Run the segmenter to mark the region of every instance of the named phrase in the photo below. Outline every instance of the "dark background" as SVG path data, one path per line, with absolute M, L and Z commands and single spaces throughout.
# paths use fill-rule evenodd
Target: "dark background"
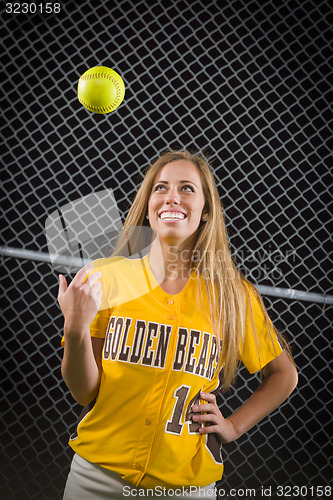
M 290 342 L 299 372 L 299 386 L 288 401 L 238 442 L 224 446 L 225 472 L 220 486 L 228 493 L 231 488 L 243 489 L 238 498 L 247 498 L 245 490 L 254 487 L 260 497 L 261 487 L 272 488 L 272 498 L 277 498 L 277 486 L 305 486 L 306 498 L 316 498 L 316 486 L 327 486 L 333 477 L 331 468 L 332 376 L 330 337 L 332 330 L 332 305 L 323 302 L 323 296 L 332 293 L 331 215 L 332 197 L 332 34 L 333 10 L 329 1 L 316 0 L 274 1 L 125 1 L 83 2 L 64 1 L 49 14 L 36 1 L 37 13 L 6 13 L 6 2 L 1 2 L 1 63 L 3 82 L 1 91 L 2 225 L 2 292 L 3 327 L 1 353 L 1 451 L 2 465 L 1 499 L 60 499 L 72 455 L 66 444 L 80 410 L 68 394 L 60 376 L 62 319 L 57 303 L 57 271 L 37 258 L 9 256 L 9 249 L 48 252 L 44 222 L 52 212 L 67 203 L 94 192 L 112 188 L 123 220 L 146 167 L 166 148 L 187 148 L 204 153 L 211 161 L 225 210 L 232 252 L 239 267 L 254 284 L 315 293 L 318 301 L 290 299 L 266 295 L 264 299 L 271 317 Z M 78 79 L 88 68 L 98 65 L 109 66 L 122 75 L 126 88 L 125 99 L 116 111 L 107 115 L 92 114 L 80 105 L 76 93 Z M 244 400 L 259 381 L 241 370 L 236 389 L 219 400 L 225 417 Z

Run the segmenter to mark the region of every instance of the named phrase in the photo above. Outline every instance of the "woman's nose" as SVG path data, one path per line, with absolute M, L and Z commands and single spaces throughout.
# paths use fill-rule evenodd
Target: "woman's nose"
M 180 196 L 178 191 L 175 187 L 175 189 L 170 189 L 167 194 L 166 198 L 165 203 L 170 204 L 174 204 L 178 205 L 180 202 Z

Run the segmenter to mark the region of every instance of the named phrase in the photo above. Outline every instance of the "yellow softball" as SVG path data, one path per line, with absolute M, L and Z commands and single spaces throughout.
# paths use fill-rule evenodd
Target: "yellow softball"
M 103 66 L 97 66 L 87 70 L 80 78 L 78 84 L 78 98 L 81 104 L 90 111 L 95 113 L 104 114 L 114 111 L 122 102 L 125 94 L 125 85 L 120 75 L 110 68 Z

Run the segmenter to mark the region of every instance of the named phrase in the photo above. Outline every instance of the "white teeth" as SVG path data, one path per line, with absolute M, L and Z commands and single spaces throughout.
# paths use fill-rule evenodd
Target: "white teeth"
M 180 220 L 185 218 L 185 214 L 184 214 L 181 212 L 163 212 L 160 216 L 161 219 L 164 220 Z

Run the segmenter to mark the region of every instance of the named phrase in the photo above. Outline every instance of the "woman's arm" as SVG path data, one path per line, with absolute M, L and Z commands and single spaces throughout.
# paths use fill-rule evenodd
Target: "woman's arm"
M 78 341 L 71 341 L 66 340 L 66 332 L 65 336 L 64 352 L 61 369 L 63 378 L 73 397 L 80 405 L 84 406 L 90 403 L 97 395 L 99 389 L 100 381 L 102 353 L 104 339 L 96 338 L 90 338 L 89 330 L 87 334 L 83 334 L 82 339 Z
M 64 352 L 62 364 L 62 375 L 64 380 L 75 400 L 83 406 L 92 401 L 96 396 L 99 390 L 101 367 L 101 353 L 104 339 L 91 339 L 89 327 L 97 313 L 101 297 L 101 284 L 98 280 L 102 273 L 96 272 L 87 277 L 87 272 L 93 268 L 86 266 L 78 272 L 68 287 L 64 276 L 60 275 L 59 280 L 59 287 L 58 300 L 65 318 L 64 327 Z
M 224 418 L 217 405 L 215 396 L 212 394 L 201 394 L 202 399 L 208 402 L 202 405 L 197 405 L 192 408 L 194 412 L 205 412 L 206 414 L 193 416 L 193 421 L 206 422 L 211 425 L 200 428 L 199 432 L 203 434 L 212 433 L 216 433 L 222 443 L 227 443 L 236 440 L 279 406 L 291 393 L 297 385 L 298 378 L 296 369 L 285 350 L 281 355 L 276 358 L 266 365 L 262 370 L 265 378 L 246 402 L 227 419 Z

